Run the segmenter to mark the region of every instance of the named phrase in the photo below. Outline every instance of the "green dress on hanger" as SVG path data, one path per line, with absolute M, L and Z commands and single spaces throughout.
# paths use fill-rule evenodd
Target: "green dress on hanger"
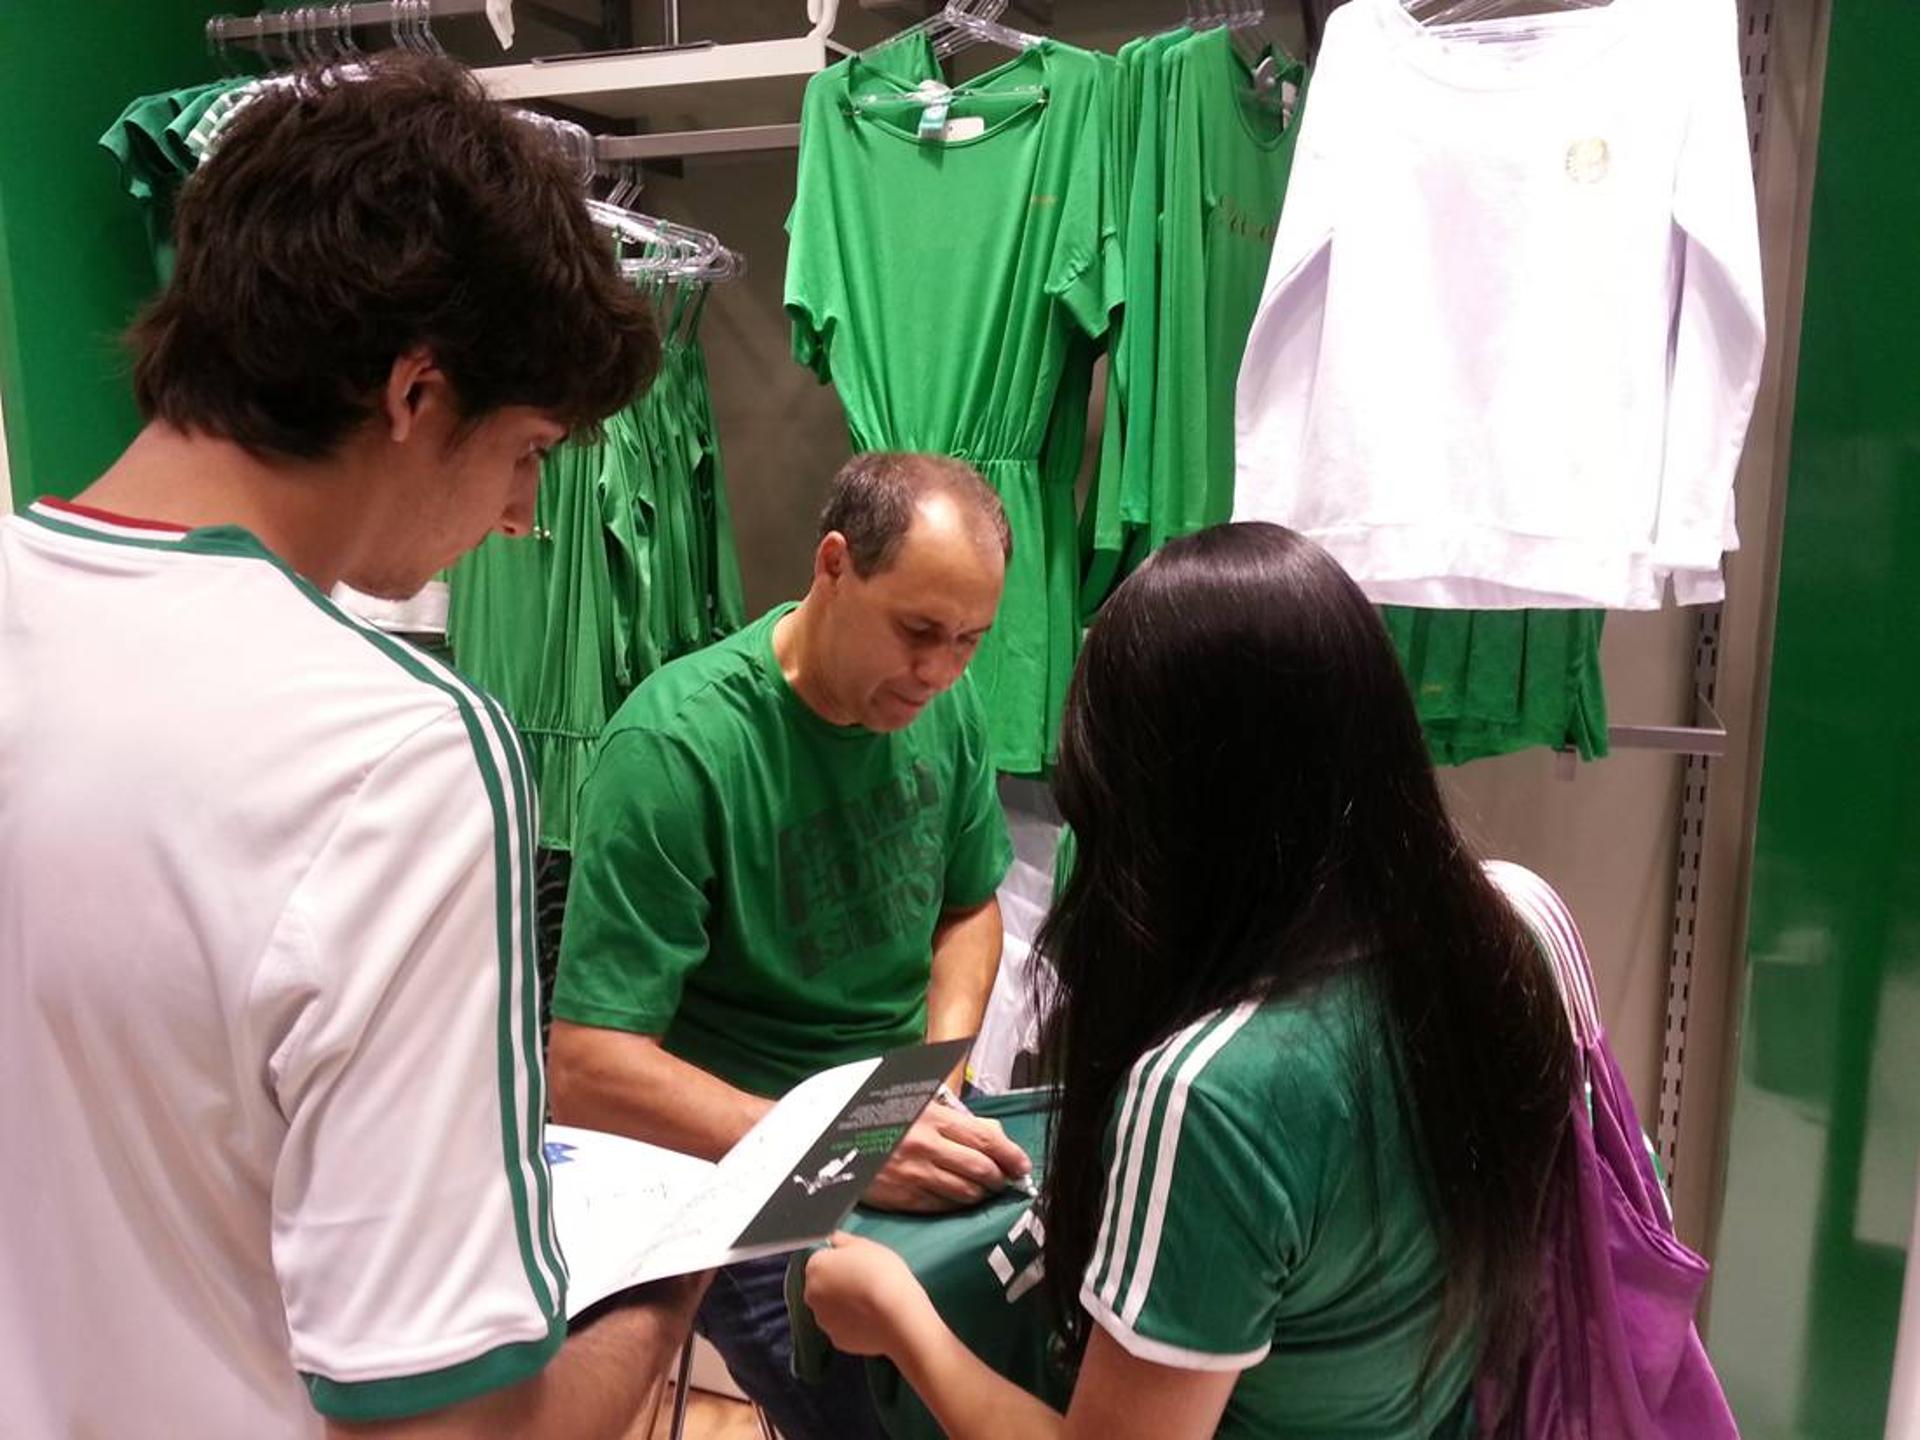
M 620 697 L 612 669 L 616 609 L 600 500 L 603 473 L 615 463 L 621 415 L 607 422 L 608 443 L 559 445 L 546 461 L 536 503 L 534 532 L 528 537 L 493 536 L 453 567 L 447 632 L 457 667 L 503 703 L 523 738 L 540 798 L 539 844 L 553 849 L 570 847 L 574 801 L 587 755 Z
M 920 105 L 860 103 L 910 89 L 912 48 L 900 45 L 881 65 L 856 55 L 814 76 L 806 95 L 786 286 L 795 357 L 838 389 L 856 448 L 940 452 L 971 462 L 1002 497 L 1015 536 L 999 619 L 971 665 L 992 724 L 995 764 L 1005 772 L 1038 773 L 1050 756 L 1078 637 L 1078 563 L 1068 446 L 1056 440 L 1053 464 L 1043 462 L 1075 336 L 1103 338 L 1118 298 L 1119 260 L 1106 183 L 1111 61 L 1049 39 L 954 91 L 953 126 L 922 136 Z M 936 73 L 923 37 L 917 45 L 920 73 Z
M 547 457 L 531 537 L 493 536 L 455 566 L 450 577 L 449 639 L 456 663 L 471 679 L 500 699 L 526 741 L 541 802 L 540 845 L 550 849 L 571 849 L 577 799 L 594 746 L 619 703 L 659 665 L 729 635 L 744 623 L 741 584 L 704 361 L 697 344 L 674 338 L 664 348 L 660 373 L 651 389 L 603 423 L 598 438 L 567 441 Z

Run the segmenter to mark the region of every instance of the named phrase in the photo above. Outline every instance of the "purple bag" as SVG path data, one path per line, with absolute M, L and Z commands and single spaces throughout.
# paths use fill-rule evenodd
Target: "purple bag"
M 1708 1271 L 1707 1263 L 1679 1241 L 1626 1084 L 1597 1024 L 1597 1005 L 1583 1015 L 1570 998 L 1588 1094 L 1572 1096 L 1570 1133 L 1556 1169 L 1544 1219 L 1545 1238 L 1536 1336 L 1516 1387 L 1483 1375 L 1476 1389 L 1476 1409 L 1483 1434 L 1549 1440 L 1737 1440 L 1738 1429 L 1694 1326 L 1694 1314 Z M 1534 891 L 1522 897 L 1516 875 L 1495 875 L 1550 952 L 1564 984 L 1592 986 L 1583 948 L 1562 903 L 1533 876 Z

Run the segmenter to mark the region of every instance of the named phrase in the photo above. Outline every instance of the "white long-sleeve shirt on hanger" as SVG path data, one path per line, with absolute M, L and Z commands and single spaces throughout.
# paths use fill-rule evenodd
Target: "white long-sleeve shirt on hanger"
M 1615 0 L 1607 7 L 1474 26 L 1481 39 L 1421 27 L 1396 0 L 1352 0 L 1329 21 L 1267 281 L 1238 380 L 1236 519 L 1279 520 L 1328 547 L 1376 602 L 1454 608 L 1569 606 L 1658 609 L 1670 578 L 1680 604 L 1722 599 L 1721 553 L 1734 548 L 1733 483 L 1759 380 L 1765 341 L 1758 239 L 1733 0 Z

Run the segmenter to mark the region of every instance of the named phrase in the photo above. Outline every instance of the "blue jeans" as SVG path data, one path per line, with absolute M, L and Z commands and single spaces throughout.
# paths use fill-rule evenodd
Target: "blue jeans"
M 736 1384 L 766 1412 L 784 1440 L 887 1440 L 875 1412 L 863 1359 L 835 1354 L 820 1385 L 796 1379 L 791 1366 L 792 1344 L 784 1286 L 788 1257 L 777 1256 L 737 1263 L 718 1270 L 696 1318 L 695 1329 L 718 1350 Z

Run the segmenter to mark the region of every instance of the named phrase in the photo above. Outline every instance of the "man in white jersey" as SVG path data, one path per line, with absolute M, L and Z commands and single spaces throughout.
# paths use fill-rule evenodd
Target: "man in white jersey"
M 356 84 L 309 76 L 252 104 L 179 198 L 177 275 L 132 333 L 144 427 L 117 462 L 71 503 L 46 500 L 0 522 L 0 1142 L 13 1160 L 0 1171 L 0 1431 L 13 1438 L 619 1436 L 688 1326 L 699 1283 L 649 1290 L 567 1334 L 564 1264 L 551 1222 L 531 927 L 534 800 L 523 752 L 500 708 L 448 670 L 344 615 L 324 598 L 336 583 L 402 597 L 491 531 L 526 532 L 543 450 L 613 411 L 653 376 L 659 348 L 648 314 L 595 236 L 567 161 L 448 62 L 378 60 Z

